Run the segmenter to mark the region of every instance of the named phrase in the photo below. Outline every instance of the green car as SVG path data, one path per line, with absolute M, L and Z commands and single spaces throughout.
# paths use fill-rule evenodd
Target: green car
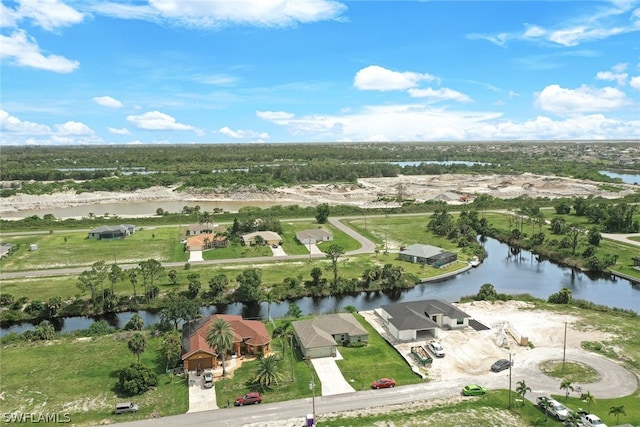
M 486 387 L 481 386 L 474 384 L 469 384 L 462 389 L 462 394 L 465 396 L 476 396 L 485 394 L 487 391 Z

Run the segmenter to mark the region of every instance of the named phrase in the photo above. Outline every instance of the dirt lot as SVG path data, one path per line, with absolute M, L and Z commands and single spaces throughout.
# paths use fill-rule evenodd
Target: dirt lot
M 567 349 L 579 349 L 581 341 L 605 340 L 610 337 L 603 332 L 578 330 L 573 325 L 579 319 L 574 316 L 536 310 L 529 303 L 518 301 L 497 302 L 493 303 L 482 301 L 456 305 L 463 311 L 490 329 L 478 332 L 469 327 L 462 330 L 440 331 L 439 340 L 445 349 L 446 354 L 444 358 L 434 359 L 432 367 L 428 369 L 429 377 L 435 381 L 442 379 L 466 378 L 472 375 L 485 375 L 496 360 L 507 357 L 512 352 L 514 360 L 518 360 L 518 354 L 529 351 L 529 346 L 519 346 L 514 336 L 518 338 L 525 337 L 537 348 L 562 348 L 564 339 L 564 327 L 567 322 Z M 419 367 L 410 353 L 410 347 L 416 345 L 426 345 L 426 340 L 409 343 L 396 343 L 395 345 L 412 366 Z M 359 312 L 386 338 L 390 337 L 382 326 L 380 319 L 373 311 Z
M 623 191 L 613 192 L 603 190 L 597 182 L 524 173 L 517 175 L 474 175 L 458 174 L 407 176 L 359 179 L 358 184 L 323 184 L 285 187 L 264 191 L 246 189 L 230 192 L 176 192 L 173 188 L 157 187 L 125 193 L 107 192 L 76 193 L 71 191 L 41 196 L 21 194 L 4 198 L 0 213 L 17 211 L 110 203 L 126 203 L 148 201 L 183 201 L 187 202 L 214 201 L 237 201 L 286 202 L 304 205 L 315 205 L 320 203 L 352 205 L 366 208 L 392 206 L 383 202 L 400 196 L 406 200 L 414 200 L 418 203 L 434 199 L 460 205 L 460 196 L 468 195 L 468 202 L 481 193 L 500 198 L 511 198 L 523 195 L 552 198 L 595 195 L 608 198 L 618 198 L 635 191 L 637 187 L 625 184 L 615 184 Z

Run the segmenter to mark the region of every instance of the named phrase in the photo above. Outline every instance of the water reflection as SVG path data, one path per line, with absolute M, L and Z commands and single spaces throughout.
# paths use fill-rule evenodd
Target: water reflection
M 420 283 L 412 289 L 363 292 L 355 294 L 318 298 L 306 297 L 294 301 L 305 315 L 336 312 L 352 305 L 359 310 L 371 310 L 385 304 L 426 299 L 440 299 L 457 302 L 462 296 L 476 294 L 483 283 L 492 283 L 499 293 L 514 294 L 527 293 L 543 299 L 565 287 L 571 288 L 574 299 L 581 299 L 608 306 L 634 310 L 640 313 L 640 288 L 623 279 L 616 279 L 606 274 L 588 273 L 555 264 L 526 250 L 515 250 L 493 239 L 488 239 L 484 244 L 489 255 L 481 265 L 457 276 L 437 282 Z M 290 302 L 271 303 L 270 309 L 267 303 L 248 305 L 239 303 L 214 305 L 200 308 L 203 316 L 219 313 L 234 314 L 251 319 L 265 319 L 268 310 L 272 318 L 280 318 L 286 315 Z M 56 320 L 55 329 L 67 332 L 88 328 L 95 319 L 88 317 L 74 317 Z M 128 312 L 97 317 L 105 320 L 113 327 L 123 328 L 134 313 Z M 146 325 L 160 322 L 159 314 L 139 311 Z M 32 324 L 26 323 L 2 329 L 0 333 L 19 332 L 33 328 Z

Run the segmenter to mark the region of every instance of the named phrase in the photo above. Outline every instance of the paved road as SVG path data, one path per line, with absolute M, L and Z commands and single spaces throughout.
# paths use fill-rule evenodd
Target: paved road
M 398 387 L 391 389 L 365 391 L 317 397 L 315 399 L 315 411 L 318 415 L 413 402 L 421 400 L 459 396 L 461 388 L 468 383 L 475 382 L 486 386 L 490 389 L 509 389 L 509 370 L 498 373 L 489 372 L 485 374 L 449 380 L 445 380 Z M 312 412 L 312 398 L 304 398 L 285 402 L 269 403 L 239 408 L 224 409 L 125 423 L 119 425 L 135 427 L 168 425 L 182 427 L 207 425 L 214 426 L 240 426 L 251 423 L 284 421 L 298 418 L 303 425 L 305 415 Z M 587 363 L 601 374 L 601 381 L 583 386 L 585 391 L 589 391 L 597 398 L 612 398 L 630 395 L 638 388 L 638 380 L 634 374 L 614 363 L 598 355 L 579 350 L 567 349 L 567 359 Z M 525 397 L 534 402 L 536 397 L 544 394 L 561 393 L 559 380 L 548 377 L 542 374 L 537 366 L 542 360 L 557 359 L 558 349 L 536 348 L 519 355 L 512 371 L 512 386 L 514 390 L 516 382 L 524 379 L 532 391 Z

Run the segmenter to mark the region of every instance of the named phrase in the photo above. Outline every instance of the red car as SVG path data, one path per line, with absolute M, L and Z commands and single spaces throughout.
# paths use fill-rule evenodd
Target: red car
M 235 406 L 241 406 L 249 404 L 257 404 L 261 403 L 262 399 L 262 398 L 259 392 L 251 392 L 249 393 L 248 393 L 243 396 L 237 398 L 235 402 Z
M 392 388 L 396 386 L 396 383 L 394 379 L 388 378 L 382 378 L 372 383 L 372 388 L 376 389 L 385 388 Z

